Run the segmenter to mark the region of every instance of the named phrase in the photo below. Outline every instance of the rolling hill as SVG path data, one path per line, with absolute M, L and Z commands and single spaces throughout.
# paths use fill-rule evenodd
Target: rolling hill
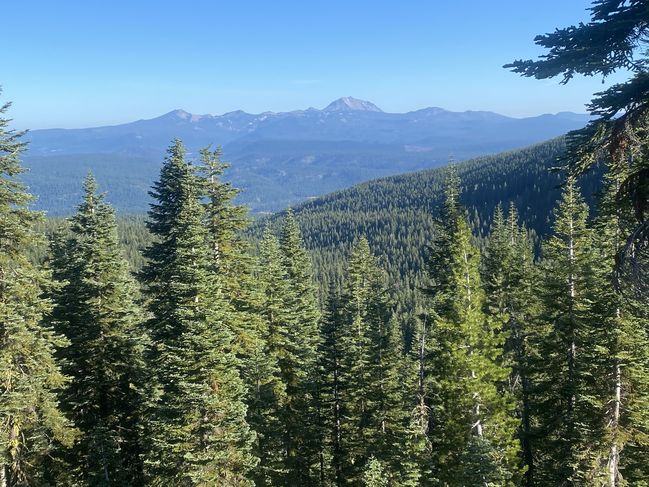
M 367 237 L 374 253 L 379 256 L 394 285 L 405 289 L 395 289 L 395 294 L 415 301 L 413 289 L 421 283 L 426 247 L 433 233 L 435 216 L 442 197 L 446 168 L 434 169 L 377 179 L 321 197 L 295 207 L 293 211 L 302 230 L 305 243 L 313 255 L 316 273 L 323 292 L 331 285 L 339 286 L 345 258 L 355 240 L 363 235 Z M 565 140 L 561 137 L 527 148 L 474 159 L 456 164 L 462 183 L 461 203 L 466 207 L 475 233 L 479 238 L 488 233 L 493 212 L 498 202 L 508 207 L 511 201 L 516 207 L 521 218 L 537 242 L 550 231 L 553 209 L 561 191 L 562 175 L 552 170 L 565 150 Z M 595 171 L 582 179 L 581 184 L 587 201 L 594 203 L 602 171 Z M 256 222 L 251 229 L 252 234 L 258 236 L 266 225 L 278 229 L 283 213 L 279 213 Z

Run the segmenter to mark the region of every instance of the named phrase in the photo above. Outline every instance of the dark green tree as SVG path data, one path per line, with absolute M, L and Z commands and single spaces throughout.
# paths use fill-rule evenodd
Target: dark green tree
M 285 426 L 286 386 L 284 371 L 295 361 L 296 351 L 292 346 L 290 337 L 289 316 L 285 308 L 284 303 L 289 290 L 278 240 L 267 228 L 260 246 L 260 258 L 263 263 L 258 273 L 258 283 L 262 292 L 262 301 L 259 308 L 259 313 L 263 321 L 262 333 L 261 337 L 264 345 L 259 357 L 254 361 L 256 365 L 255 384 L 249 413 L 250 423 L 257 433 L 256 453 L 261 460 L 254 474 L 256 486 L 285 485 L 290 473 L 287 466 L 287 450 Z
M 42 216 L 27 209 L 32 199 L 17 178 L 23 171 L 19 158 L 26 145 L 19 138 L 23 135 L 8 128 L 10 120 L 4 117 L 11 104 L 0 105 L 0 418 L 0 487 L 11 487 L 37 484 L 43 461 L 52 450 L 53 442 L 58 441 L 65 445 L 72 444 L 75 432 L 60 410 L 56 391 L 64 386 L 66 380 L 54 355 L 56 350 L 68 345 L 65 339 L 44 323 L 43 318 L 50 310 L 50 302 L 43 298 L 44 290 L 50 286 L 48 274 L 33 266 L 27 256 L 39 244 L 41 236 L 35 231 L 35 225 L 41 221 Z
M 607 373 L 602 367 L 606 359 L 604 325 L 593 309 L 595 294 L 594 270 L 597 265 L 592 229 L 587 226 L 588 210 L 573 179 L 569 179 L 557 209 L 553 236 L 543 245 L 543 280 L 541 292 L 543 307 L 540 317 L 532 365 L 534 415 L 537 426 L 535 445 L 535 482 L 539 485 L 598 485 L 604 474 L 601 460 L 604 447 L 604 377 Z
M 336 382 L 329 395 L 335 397 L 333 418 L 335 422 L 332 435 L 336 440 L 334 453 L 335 469 L 338 477 L 349 483 L 360 482 L 372 454 L 387 468 L 386 478 L 395 485 L 418 485 L 420 466 L 413 454 L 417 445 L 416 428 L 413 424 L 411 411 L 406 399 L 409 391 L 402 385 L 409 371 L 404 352 L 404 343 L 400 327 L 392 312 L 392 305 L 384 274 L 380 269 L 366 239 L 362 238 L 352 249 L 344 291 L 339 302 L 330 302 L 329 319 L 326 338 L 328 347 L 330 369 L 328 373 L 329 379 L 335 373 Z
M 84 183 L 84 198 L 76 213 L 69 221 L 69 227 L 52 243 L 52 262 L 53 276 L 60 284 L 54 288 L 52 320 L 57 330 L 66 336 L 71 344 L 60 352 L 64 372 L 72 378 L 62 393 L 63 406 L 82 433 L 81 440 L 65 455 L 73 467 L 75 475 L 83 485 L 110 486 L 143 485 L 142 415 L 147 398 L 144 353 L 146 342 L 142 328 L 143 314 L 136 304 L 137 286 L 130 273 L 119 243 L 113 209 L 98 195 L 96 181 L 89 174 Z
M 649 2 L 645 0 L 595 0 L 590 8 L 591 18 L 589 22 L 556 30 L 551 33 L 537 36 L 534 42 L 548 51 L 537 60 L 519 60 L 505 66 L 522 75 L 542 79 L 563 76 L 562 82 L 567 83 L 576 75 L 607 77 L 619 71 L 626 71 L 629 75 L 628 81 L 616 84 L 595 95 L 587 109 L 596 117 L 584 130 L 574 132 L 570 137 L 569 165 L 574 174 L 582 173 L 604 157 L 612 174 L 623 177 L 618 189 L 618 196 L 632 201 L 639 219 L 644 219 L 646 211 L 649 207 L 649 159 L 647 155 L 646 125 L 649 114 L 649 59 L 648 55 L 649 13 Z
M 494 214 L 491 230 L 485 249 L 482 274 L 486 297 L 487 312 L 497 317 L 504 325 L 508 338 L 505 344 L 504 357 L 512 367 L 512 372 L 504 387 L 515 396 L 518 405 L 517 414 L 520 419 L 519 434 L 523 462 L 526 468 L 525 475 L 525 485 L 534 485 L 534 458 L 533 454 L 530 394 L 532 386 L 530 379 L 528 342 L 532 323 L 539 311 L 537 292 L 538 273 L 535 266 L 532 243 L 525 229 L 519 226 L 518 214 L 514 206 L 510 205 L 507 219 L 502 210 L 502 206 L 498 205 Z
M 320 475 L 321 432 L 318 423 L 318 383 L 317 352 L 319 344 L 319 310 L 315 285 L 311 269 L 311 260 L 303 245 L 299 228 L 289 208 L 284 221 L 280 242 L 280 248 L 288 291 L 284 296 L 284 308 L 288 314 L 287 349 L 292 351 L 292 357 L 285 361 L 282 370 L 286 388 L 286 402 L 284 416 L 286 432 L 287 462 L 290 477 L 289 482 L 293 484 L 305 484 L 309 485 L 319 482 Z
M 377 372 L 375 340 L 379 334 L 375 329 L 386 326 L 390 317 L 383 286 L 382 277 L 371 253 L 366 239 L 362 237 L 353 248 L 349 260 L 346 282 L 342 299 L 343 327 L 340 346 L 342 362 L 341 385 L 342 412 L 341 431 L 341 441 L 344 460 L 343 476 L 348 483 L 360 482 L 367 462 L 379 443 L 379 437 L 381 429 L 379 413 Z
M 150 426 L 151 442 L 147 462 L 151 483 L 161 485 L 250 485 L 250 472 L 257 461 L 251 452 L 254 437 L 246 421 L 245 389 L 239 373 L 239 362 L 232 348 L 232 333 L 228 323 L 228 307 L 224 301 L 219 276 L 214 272 L 204 210 L 201 200 L 202 186 L 192 166 L 185 161 L 185 149 L 177 139 L 169 149 L 160 176 L 151 193 L 155 201 L 149 213 L 148 228 L 157 239 L 144 253 L 149 260 L 142 274 L 152 316 L 149 325 L 153 345 L 151 363 L 156 372 L 159 391 L 151 413 Z
M 595 226 L 594 248 L 596 264 L 594 268 L 595 293 L 593 309 L 604 330 L 604 342 L 598 345 L 605 348 L 607 353 L 603 369 L 603 374 L 599 379 L 605 381 L 604 407 L 606 430 L 603 456 L 606 460 L 606 476 L 605 485 L 612 487 L 627 485 L 644 485 L 649 477 L 649 377 L 649 343 L 647 319 L 640 314 L 636 305 L 619 293 L 616 260 L 624 243 L 624 237 L 633 226 L 633 213 L 630 203 L 617 198 L 618 186 L 624 178 L 607 176 L 604 195 L 598 209 L 599 213 Z
M 323 440 L 323 453 L 326 464 L 325 475 L 325 480 L 335 485 L 343 485 L 344 481 L 343 472 L 344 459 L 342 447 L 342 410 L 343 406 L 341 395 L 343 366 L 342 345 L 342 314 L 340 297 L 332 286 L 328 295 L 321 323 L 321 343 L 319 351 L 321 376 L 321 426 L 324 431 Z

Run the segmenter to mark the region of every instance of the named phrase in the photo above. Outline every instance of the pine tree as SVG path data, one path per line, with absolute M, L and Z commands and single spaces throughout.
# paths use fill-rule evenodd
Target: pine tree
M 491 231 L 485 250 L 483 270 L 483 280 L 487 298 L 487 312 L 493 314 L 500 321 L 504 323 L 508 336 L 505 346 L 505 359 L 512 365 L 512 371 L 506 385 L 508 391 L 515 395 L 518 405 L 518 415 L 520 419 L 519 434 L 525 472 L 525 485 L 534 485 L 534 471 L 530 397 L 532 385 L 530 380 L 529 367 L 528 335 L 532 332 L 530 326 L 538 311 L 538 302 L 536 290 L 537 275 L 532 245 L 525 229 L 519 227 L 517 210 L 512 203 L 506 218 L 499 204 L 494 214 Z
M 363 475 L 363 486 L 368 487 L 389 487 L 389 480 L 384 467 L 380 461 L 373 456 L 371 456 L 368 461 L 367 466 Z
M 317 423 L 318 413 L 318 397 L 317 352 L 319 344 L 319 312 L 315 288 L 312 275 L 310 258 L 303 246 L 299 228 L 289 209 L 284 221 L 280 243 L 283 265 L 289 290 L 285 295 L 284 303 L 285 309 L 290 314 L 288 321 L 287 348 L 294 351 L 293 355 L 285 364 L 282 371 L 286 387 L 285 423 L 286 429 L 287 463 L 290 483 L 312 485 L 317 483 L 321 475 L 320 470 L 321 432 Z
M 66 381 L 54 356 L 56 350 L 66 346 L 66 341 L 43 322 L 43 316 L 50 311 L 50 303 L 42 297 L 44 290 L 49 287 L 49 276 L 29 263 L 28 254 L 38 243 L 40 238 L 33 228 L 41 219 L 41 215 L 31 211 L 26 207 L 33 200 L 16 177 L 24 171 L 20 164 L 19 158 L 26 145 L 19 140 L 22 134 L 8 129 L 9 121 L 5 115 L 11 104 L 0 105 L 0 417 L 0 487 L 36 484 L 43 461 L 52 450 L 54 440 L 68 446 L 73 441 L 74 431 L 60 410 L 56 391 L 63 387 Z
M 408 390 L 402 386 L 410 369 L 405 357 L 403 336 L 391 309 L 391 303 L 384 275 L 370 251 L 367 240 L 363 238 L 352 249 L 344 292 L 340 300 L 330 302 L 329 321 L 325 329 L 329 368 L 328 373 L 330 388 L 329 397 L 335 397 L 332 436 L 335 440 L 333 460 L 337 478 L 352 483 L 360 481 L 371 455 L 387 467 L 387 476 L 394 485 L 418 485 L 420 472 L 417 447 L 421 446 L 422 435 L 418 435 L 407 400 Z M 332 374 L 336 382 L 331 384 Z
M 480 260 L 479 250 L 471 243 L 471 231 L 458 203 L 459 187 L 457 178 L 452 172 L 447 182 L 444 211 L 431 255 L 432 286 L 428 289 L 432 299 L 431 313 L 433 320 L 431 331 L 436 346 L 435 359 L 428 365 L 435 378 L 436 391 L 431 401 L 431 418 L 430 435 L 434 456 L 434 474 L 450 485 L 476 485 L 480 484 L 509 485 L 515 483 L 520 473 L 518 463 L 518 448 L 514 439 L 516 427 L 511 394 L 498 386 L 508 379 L 511 370 L 501 362 L 505 335 L 502 331 L 500 322 L 485 315 L 484 310 L 485 295 L 481 288 L 479 272 Z
M 553 236 L 543 245 L 543 284 L 541 292 L 543 304 L 534 361 L 532 367 L 534 386 L 533 404 L 536 426 L 536 482 L 542 485 L 597 485 L 601 480 L 603 470 L 600 465 L 604 436 L 603 400 L 604 396 L 602 376 L 606 375 L 602 367 L 606 352 L 602 347 L 605 342 L 603 323 L 597 318 L 592 305 L 595 299 L 594 270 L 597 264 L 593 243 L 593 234 L 587 223 L 588 207 L 583 201 L 574 180 L 569 178 L 557 209 Z
M 207 230 L 204 225 L 204 209 L 200 201 L 201 189 L 193 167 L 185 161 L 185 151 L 180 141 L 176 140 L 169 150 L 158 181 L 151 194 L 156 201 L 152 206 L 148 226 L 157 241 L 145 251 L 149 262 L 143 272 L 152 315 L 149 325 L 153 346 L 151 362 L 157 374 L 159 393 L 151 414 L 151 448 L 147 460 L 151 483 L 161 485 L 251 485 L 249 475 L 256 462 L 251 450 L 254 437 L 246 421 L 245 390 L 239 374 L 239 363 L 232 349 L 232 335 L 227 323 L 229 317 L 217 274 L 213 271 Z
M 141 326 L 143 316 L 135 301 L 137 290 L 120 247 L 113 209 L 96 192 L 97 187 L 93 176 L 87 176 L 84 185 L 84 199 L 75 216 L 70 219 L 70 228 L 53 243 L 53 275 L 60 284 L 53 294 L 54 307 L 52 317 L 55 327 L 69 339 L 70 345 L 61 352 L 65 373 L 72 378 L 62 394 L 63 406 L 82 433 L 81 439 L 67 455 L 82 485 L 143 485 L 141 424 L 143 407 L 146 401 L 144 351 L 146 341 Z
M 410 432 L 409 441 L 412 446 L 408 449 L 412 452 L 410 461 L 414 462 L 418 467 L 420 485 L 430 486 L 439 485 L 439 479 L 434 475 L 430 459 L 431 453 L 431 446 L 428 434 L 431 424 L 431 407 L 438 389 L 436 375 L 430 365 L 436 359 L 435 354 L 437 347 L 431 335 L 431 318 L 427 313 L 423 313 L 416 319 L 411 349 L 408 355 L 404 360 L 404 370 L 402 374 L 402 381 L 404 389 L 404 406 L 410 413 Z

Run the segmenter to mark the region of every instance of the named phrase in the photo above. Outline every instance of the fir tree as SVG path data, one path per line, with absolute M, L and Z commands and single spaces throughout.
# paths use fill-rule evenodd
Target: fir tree
M 120 249 L 113 209 L 96 192 L 97 187 L 93 176 L 87 176 L 84 185 L 85 199 L 69 222 L 70 229 L 53 242 L 53 275 L 60 284 L 53 294 L 54 309 L 52 315 L 56 328 L 68 338 L 71 345 L 61 352 L 65 371 L 71 378 L 62 396 L 63 405 L 82 433 L 81 440 L 67 456 L 76 470 L 76 475 L 84 485 L 142 485 L 142 411 L 146 400 L 144 352 L 146 341 L 141 327 L 142 313 L 136 304 L 137 288 Z
M 368 487 L 388 487 L 389 483 L 388 476 L 386 475 L 384 467 L 379 460 L 372 456 L 369 459 L 367 466 L 363 475 L 363 486 Z
M 288 483 L 287 450 L 285 427 L 286 387 L 286 377 L 283 373 L 294 360 L 296 351 L 291 347 L 288 316 L 284 306 L 284 301 L 289 290 L 278 241 L 267 228 L 260 246 L 260 259 L 265 264 L 261 267 L 258 280 L 263 296 L 259 311 L 264 324 L 262 339 L 264 343 L 263 356 L 259 357 L 258 363 L 262 364 L 256 378 L 257 385 L 253 393 L 250 412 L 250 423 L 257 433 L 257 441 L 256 450 L 261 462 L 255 471 L 255 485 L 283 485 Z
M 336 427 L 337 449 L 343 461 L 337 461 L 337 469 L 346 482 L 358 482 L 372 453 L 390 471 L 389 477 L 396 485 L 418 485 L 420 465 L 417 461 L 417 430 L 412 421 L 412 415 L 406 399 L 407 392 L 402 383 L 408 372 L 401 331 L 393 314 L 384 276 L 370 250 L 366 239 L 361 239 L 353 248 L 349 263 L 347 280 L 335 322 L 335 328 L 329 330 L 328 341 L 335 337 L 336 368 Z
M 471 242 L 472 236 L 465 218 L 457 200 L 459 193 L 458 181 L 452 172 L 447 184 L 443 216 L 433 248 L 431 265 L 433 285 L 429 289 L 432 299 L 433 324 L 431 330 L 436 347 L 434 362 L 428 365 L 435 376 L 436 391 L 431 401 L 431 419 L 430 436 L 435 457 L 435 475 L 450 485 L 473 485 L 494 483 L 498 485 L 506 485 L 516 482 L 520 472 L 518 464 L 518 448 L 514 439 L 516 429 L 511 394 L 498 386 L 508 379 L 510 369 L 501 362 L 505 335 L 502 331 L 500 322 L 485 315 L 484 310 L 485 296 L 481 288 L 479 272 L 480 260 L 479 252 Z M 492 467 L 485 471 L 483 467 L 488 458 Z
M 343 467 L 344 459 L 342 447 L 342 400 L 341 396 L 343 359 L 341 347 L 342 331 L 342 318 L 340 297 L 334 289 L 330 289 L 327 299 L 321 326 L 321 343 L 319 351 L 321 375 L 321 396 L 322 418 L 321 425 L 324 431 L 323 444 L 323 452 L 326 456 L 327 467 L 324 478 L 335 485 L 343 485 Z
M 149 229 L 158 240 L 145 252 L 149 262 L 143 272 L 152 315 L 149 325 L 153 346 L 151 362 L 157 373 L 159 394 L 151 414 L 151 447 L 147 460 L 151 482 L 155 484 L 196 485 L 250 485 L 250 471 L 256 462 L 250 448 L 254 437 L 246 421 L 246 407 L 243 401 L 245 390 L 239 374 L 239 363 L 232 349 L 232 334 L 227 322 L 229 318 L 217 274 L 213 271 L 208 235 L 204 223 L 204 209 L 200 201 L 200 184 L 191 165 L 185 161 L 185 151 L 180 141 L 176 140 L 169 150 L 158 181 L 151 194 L 156 201 L 149 214 Z
M 366 239 L 362 238 L 353 248 L 349 261 L 342 306 L 343 318 L 343 328 L 341 340 L 342 374 L 341 375 L 342 419 L 341 426 L 342 449 L 345 460 L 344 475 L 346 482 L 359 482 L 371 452 L 375 451 L 381 429 L 378 413 L 379 404 L 376 377 L 375 349 L 373 341 L 376 337 L 376 328 L 387 324 L 389 310 L 385 305 L 381 275 L 376 267 Z
M 594 268 L 595 292 L 593 308 L 598 321 L 602 322 L 605 342 L 597 344 L 599 348 L 606 348 L 606 356 L 602 376 L 597 378 L 606 382 L 604 401 L 605 441 L 603 456 L 606 461 L 606 479 L 602 484 L 611 487 L 646 484 L 649 473 L 649 464 L 647 460 L 649 453 L 649 340 L 647 333 L 647 320 L 638 314 L 634 303 L 624 299 L 617 289 L 616 282 L 619 278 L 615 261 L 624 244 L 623 239 L 633 225 L 633 212 L 629 204 L 616 197 L 622 177 L 609 175 L 606 179 L 606 188 L 599 206 L 599 215 L 595 226 L 594 251 L 597 264 Z
M 289 471 L 289 483 L 315 485 L 320 477 L 321 432 L 317 423 L 318 411 L 317 399 L 318 395 L 317 354 L 319 343 L 319 314 L 316 292 L 311 271 L 311 263 L 310 258 L 303 246 L 299 229 L 290 209 L 284 221 L 280 243 L 282 261 L 289 290 L 284 297 L 284 308 L 289 314 L 288 318 L 287 348 L 293 351 L 292 357 L 285 361 L 282 371 L 286 386 L 285 425 L 287 453 L 287 467 Z
M 537 274 L 532 245 L 525 229 L 519 227 L 517 210 L 512 203 L 506 219 L 499 204 L 494 214 L 491 231 L 485 250 L 483 271 L 487 310 L 505 324 L 508 338 L 505 344 L 505 358 L 512 365 L 512 371 L 506 385 L 508 391 L 516 397 L 518 405 L 518 415 L 520 419 L 519 434 L 525 472 L 525 485 L 534 485 L 534 473 L 530 395 L 532 386 L 529 371 L 528 335 L 532 332 L 531 324 L 538 311 L 538 302 L 536 290 Z
M 604 472 L 600 465 L 604 437 L 602 362 L 606 353 L 601 347 L 605 342 L 603 324 L 591 308 L 595 297 L 593 274 L 596 264 L 592 230 L 587 226 L 588 210 L 573 179 L 569 179 L 557 209 L 554 234 L 543 247 L 543 269 L 544 277 L 542 290 L 543 308 L 532 370 L 535 385 L 533 399 L 537 424 L 535 454 L 536 473 L 535 483 L 556 485 L 598 485 Z
M 69 422 L 60 411 L 56 391 L 64 386 L 65 379 L 54 356 L 55 350 L 66 346 L 66 341 L 43 322 L 43 316 L 49 312 L 50 304 L 43 296 L 44 289 L 49 288 L 49 276 L 29 263 L 28 254 L 38 243 L 40 238 L 33 228 L 42 217 L 26 208 L 32 199 L 16 177 L 23 172 L 19 158 L 26 145 L 19 140 L 22 134 L 8 129 L 9 121 L 5 116 L 10 104 L 0 105 L 0 417 L 0 487 L 37 484 L 43 461 L 52 450 L 54 440 L 68 446 L 75 436 Z

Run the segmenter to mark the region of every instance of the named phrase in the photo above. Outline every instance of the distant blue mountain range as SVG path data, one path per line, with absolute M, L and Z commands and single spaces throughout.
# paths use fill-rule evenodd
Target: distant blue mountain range
M 274 211 L 303 200 L 374 178 L 443 165 L 451 158 L 460 160 L 522 147 L 554 137 L 584 126 L 589 115 L 565 112 L 526 118 L 514 118 L 483 111 L 453 112 L 433 107 L 405 113 L 386 113 L 370 102 L 347 97 L 335 101 L 323 109 L 312 108 L 290 112 L 253 114 L 237 111 L 217 116 L 192 114 L 179 109 L 156 118 L 119 125 L 81 129 L 59 129 L 33 130 L 26 137 L 30 142 L 24 163 L 31 170 L 24 178 L 39 199 L 37 206 L 54 214 L 66 213 L 72 210 L 80 195 L 80 181 L 89 169 L 94 172 L 102 188 L 109 192 L 109 199 L 120 211 L 134 213 L 145 211 L 149 202 L 147 190 L 156 178 L 166 149 L 174 138 L 181 138 L 188 148 L 190 157 L 196 157 L 199 149 L 208 145 L 223 145 L 225 159 L 233 164 L 228 176 L 235 186 L 244 189 L 239 199 L 257 212 Z

